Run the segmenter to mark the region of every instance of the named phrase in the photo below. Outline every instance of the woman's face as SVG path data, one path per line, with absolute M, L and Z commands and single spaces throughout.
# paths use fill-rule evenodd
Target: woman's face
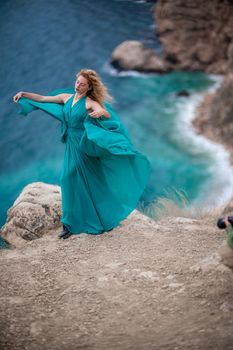
M 87 79 L 81 75 L 77 76 L 76 75 L 75 89 L 77 93 L 82 94 L 86 94 L 86 93 L 89 89 L 91 87 L 89 87 Z

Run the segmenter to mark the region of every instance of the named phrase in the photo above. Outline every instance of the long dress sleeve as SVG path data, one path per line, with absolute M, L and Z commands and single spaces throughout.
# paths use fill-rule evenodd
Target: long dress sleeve
M 66 132 L 67 128 L 66 122 L 64 117 L 63 108 L 63 104 L 47 102 L 41 102 L 35 101 L 25 97 L 23 97 L 18 100 L 18 104 L 19 104 L 21 108 L 18 112 L 18 114 L 25 116 L 34 111 L 39 109 L 43 111 L 57 120 L 61 122 L 60 126 L 61 130 L 61 141 L 65 143 L 65 138 L 64 136 Z M 65 88 L 57 89 L 52 91 L 45 95 L 54 96 L 63 93 L 74 93 L 74 88 Z
M 109 112 L 110 116 L 108 119 L 104 117 L 98 118 L 93 118 L 87 115 L 84 121 L 85 132 L 84 132 L 80 142 L 80 147 L 84 152 L 90 156 L 102 156 L 111 154 L 118 155 L 135 155 L 137 152 L 132 142 L 126 129 L 119 118 L 116 113 L 108 103 L 104 104 L 105 109 Z

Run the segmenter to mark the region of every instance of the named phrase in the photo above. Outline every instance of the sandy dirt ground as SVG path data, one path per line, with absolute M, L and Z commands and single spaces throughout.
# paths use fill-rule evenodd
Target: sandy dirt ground
M 133 212 L 121 225 L 112 231 L 96 236 L 84 234 L 72 236 L 67 240 L 60 241 L 57 237 L 60 230 L 52 231 L 44 237 L 28 242 L 24 247 L 0 251 L 1 264 L 0 301 L 0 350 L 11 350 L 75 350 L 79 349 L 160 350 L 218 349 L 223 350 L 233 349 L 233 272 L 220 263 L 217 252 L 225 239 L 224 233 L 216 228 L 215 219 L 196 220 L 184 218 L 168 218 L 155 222 L 143 215 Z

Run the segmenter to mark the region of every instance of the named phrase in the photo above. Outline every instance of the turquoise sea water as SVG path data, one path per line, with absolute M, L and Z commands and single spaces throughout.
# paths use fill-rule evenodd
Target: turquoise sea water
M 11 2 L 0 2 L 1 39 L 2 57 L 0 69 L 4 79 L 0 80 L 1 93 L 0 130 L 0 147 L 1 151 L 0 180 L 1 205 L 0 210 L 0 225 L 5 224 L 7 211 L 22 190 L 27 184 L 37 181 L 58 184 L 63 155 L 64 146 L 60 141 L 60 125 L 53 119 L 39 110 L 25 117 L 16 114 L 20 107 L 12 102 L 13 95 L 19 91 L 28 91 L 45 94 L 54 89 L 74 85 L 76 72 L 83 68 L 97 69 L 116 101 L 114 105 L 139 150 L 146 154 L 152 163 L 153 173 L 142 200 L 146 204 L 160 196 L 165 196 L 173 188 L 184 191 L 190 201 L 199 205 L 200 201 L 213 204 L 227 198 L 230 192 L 227 176 L 230 172 L 227 155 L 222 148 L 207 142 L 194 134 L 190 125 L 193 108 L 204 92 L 216 85 L 217 78 L 200 72 L 175 72 L 163 75 L 155 74 L 146 75 L 133 72 L 118 73 L 108 64 L 113 49 L 124 40 L 138 39 L 158 51 L 163 50 L 154 33 L 154 25 L 150 10 L 151 4 L 139 1 L 103 0 L 90 1 L 72 0 L 37 1 L 33 0 L 15 0 Z M 190 97 L 178 97 L 177 93 L 185 89 L 190 93 Z M 225 168 L 225 176 L 218 171 L 220 164 Z

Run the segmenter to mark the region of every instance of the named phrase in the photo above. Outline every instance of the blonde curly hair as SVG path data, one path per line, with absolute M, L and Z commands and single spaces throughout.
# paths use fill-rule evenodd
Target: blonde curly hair
M 114 101 L 114 98 L 110 95 L 106 86 L 102 82 L 100 77 L 95 70 L 89 69 L 81 69 L 76 75 L 76 77 L 82 76 L 87 79 L 89 87 L 91 87 L 91 89 L 87 91 L 86 95 L 103 106 L 104 101 L 108 101 L 109 102 Z

